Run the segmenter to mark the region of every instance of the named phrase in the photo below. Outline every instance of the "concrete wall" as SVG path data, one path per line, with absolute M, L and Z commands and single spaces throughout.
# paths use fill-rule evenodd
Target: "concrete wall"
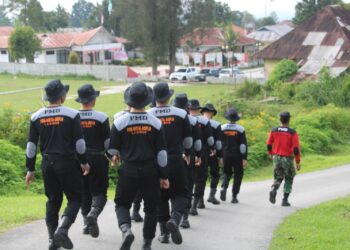
M 87 74 L 95 76 L 96 78 L 108 81 L 111 80 L 127 80 L 127 66 L 116 66 L 94 65 L 81 65 L 59 64 L 29 64 L 7 63 L 0 63 L 0 72 L 7 72 L 11 74 L 16 74 L 21 73 L 33 75 L 47 76 L 60 75 L 72 74 L 79 75 L 87 75 Z

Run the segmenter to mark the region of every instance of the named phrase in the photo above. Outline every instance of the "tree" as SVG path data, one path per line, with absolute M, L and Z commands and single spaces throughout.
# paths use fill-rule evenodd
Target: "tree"
M 92 3 L 88 2 L 85 0 L 79 0 L 79 1 L 75 3 L 72 7 L 71 17 L 70 21 L 70 25 L 73 27 L 84 27 L 84 26 L 92 13 L 93 13 L 94 7 L 94 6 Z
M 40 41 L 36 35 L 35 31 L 30 27 L 17 27 L 11 34 L 9 41 L 9 47 L 10 55 L 14 60 L 18 62 L 20 59 L 24 59 L 25 58 L 27 62 L 34 62 L 34 56 L 36 52 L 40 51 L 41 47 L 41 45 Z
M 11 21 L 7 16 L 6 10 L 4 6 L 0 6 L 0 26 L 10 26 L 12 25 Z
M 68 58 L 68 63 L 71 64 L 78 64 L 78 59 L 79 61 L 78 57 L 79 59 L 77 52 L 73 51 L 70 51 Z
M 295 5 L 295 17 L 293 18 L 293 22 L 298 25 L 306 21 L 310 18 L 317 12 L 325 7 L 325 6 L 337 4 L 343 4 L 342 0 L 303 0 Z
M 199 28 L 209 28 L 215 26 L 215 14 L 216 16 L 215 10 L 216 2 L 213 0 L 189 0 L 185 2 L 184 13 L 185 30 L 186 32 L 190 32 L 194 30 L 192 29 Z
M 45 12 L 44 11 L 45 28 L 46 30 L 54 32 L 57 31 L 58 28 L 63 28 L 68 27 L 69 21 L 69 13 L 60 5 L 58 5 L 55 11 Z
M 43 9 L 39 1 L 37 0 L 9 0 L 7 5 L 6 6 L 7 9 L 16 16 L 17 16 L 18 20 L 19 23 L 25 26 L 30 26 L 34 29 L 38 31 L 43 29 L 44 27 L 44 14 Z
M 159 62 L 159 60 L 166 54 L 167 48 L 165 32 L 167 28 L 163 19 L 164 15 L 163 10 L 162 0 L 124 0 L 119 2 L 118 15 L 121 21 L 121 35 L 126 37 L 133 42 L 135 47 L 141 47 L 146 57 L 152 63 L 152 71 L 155 76 Z
M 278 17 L 276 13 L 274 12 L 272 12 L 269 16 L 256 20 L 256 28 L 259 28 L 265 26 L 271 25 L 275 25 L 278 21 Z

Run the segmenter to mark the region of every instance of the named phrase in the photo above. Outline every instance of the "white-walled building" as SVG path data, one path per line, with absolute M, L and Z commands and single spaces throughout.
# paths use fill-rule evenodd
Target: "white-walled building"
M 8 42 L 11 32 L 12 34 L 13 29 L 12 27 L 0 27 L 0 62 L 10 62 L 9 49 Z
M 76 31 L 61 32 L 42 34 L 38 34 L 38 37 L 41 41 L 42 50 L 36 53 L 34 60 L 35 63 L 57 64 L 64 64 L 68 63 L 68 58 L 70 51 L 74 51 L 78 54 L 80 63 L 85 64 L 107 64 L 114 60 L 120 60 L 122 61 L 127 60 L 127 56 L 124 45 L 127 41 L 126 39 L 115 37 L 110 34 L 103 26 L 94 29 L 82 32 Z M 15 29 L 11 27 L 0 27 L 0 62 L 9 62 L 11 61 L 8 48 L 10 34 Z

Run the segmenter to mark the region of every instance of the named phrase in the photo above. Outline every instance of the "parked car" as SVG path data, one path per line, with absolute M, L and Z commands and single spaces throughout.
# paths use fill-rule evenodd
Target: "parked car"
M 172 81 L 177 81 L 182 80 L 180 81 L 194 80 L 196 75 L 198 74 L 198 72 L 195 67 L 191 67 L 187 68 L 182 68 L 171 74 L 170 73 L 169 79 Z
M 205 81 L 207 76 L 214 77 L 219 77 L 219 75 L 220 69 L 213 69 L 205 68 L 207 69 L 202 69 L 195 77 L 196 80 L 201 81 Z
M 244 78 L 245 75 L 244 74 L 239 68 L 235 67 L 233 68 L 226 68 L 221 70 L 219 74 L 219 78 L 233 77 L 240 78 Z

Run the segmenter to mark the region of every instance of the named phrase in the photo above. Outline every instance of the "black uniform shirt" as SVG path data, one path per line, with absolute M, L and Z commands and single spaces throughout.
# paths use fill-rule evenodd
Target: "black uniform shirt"
M 32 115 L 30 123 L 30 128 L 26 152 L 26 166 L 29 171 L 34 171 L 35 167 L 36 155 L 38 142 L 40 138 L 40 150 L 43 155 L 54 155 L 58 157 L 67 157 L 76 154 L 81 164 L 87 164 L 86 153 L 86 145 L 80 123 L 80 117 L 78 111 L 62 106 L 57 106 L 55 107 L 47 107 L 41 109 Z
M 211 119 L 210 122 L 213 131 L 213 135 L 215 143 L 215 148 L 217 152 L 217 157 L 222 158 L 222 142 L 221 135 L 222 133 L 221 128 L 221 124 L 217 121 Z
M 147 169 L 142 170 L 144 175 L 153 174 L 154 172 L 154 163 L 157 164 L 159 174 L 161 178 L 166 179 L 168 178 L 166 143 L 164 136 L 164 132 L 161 121 L 152 115 L 145 112 L 140 113 L 126 113 L 118 117 L 114 122 L 112 126 L 111 133 L 110 144 L 108 152 L 109 155 L 120 155 L 122 161 L 126 163 L 125 172 L 129 175 L 136 176 L 138 167 L 142 166 Z
M 129 111 L 122 110 L 124 111 L 121 111 L 115 114 L 113 118 L 113 120 L 115 120 L 121 116 L 127 113 L 129 113 Z
M 153 115 L 157 117 L 161 120 L 165 130 L 165 136 L 167 144 L 167 149 L 168 155 L 181 155 L 185 152 L 188 157 L 190 154 L 193 143 L 191 125 L 188 117 L 186 111 L 175 107 L 169 106 L 162 107 L 156 107 L 149 110 L 148 112 Z
M 108 116 L 104 113 L 93 110 L 82 110 L 78 112 L 80 113 L 81 125 L 82 126 L 88 152 L 102 152 L 108 149 L 110 136 L 110 128 Z
M 223 149 L 224 153 L 231 153 L 237 155 L 237 154 L 241 155 L 242 159 L 247 159 L 248 149 L 247 141 L 246 138 L 245 129 L 241 126 L 237 124 L 233 124 L 229 123 L 222 126 L 222 135 Z
M 200 157 L 201 155 L 202 145 L 202 141 L 199 124 L 196 117 L 192 116 L 193 115 L 188 115 L 189 120 L 192 127 L 192 128 L 193 148 L 195 153 L 195 156 Z
M 197 118 L 201 133 L 202 141 L 202 145 L 203 149 L 209 149 L 207 148 L 214 149 L 215 147 L 215 142 L 213 134 L 213 132 L 209 119 L 205 118 L 207 117 L 200 116 L 195 117 Z

